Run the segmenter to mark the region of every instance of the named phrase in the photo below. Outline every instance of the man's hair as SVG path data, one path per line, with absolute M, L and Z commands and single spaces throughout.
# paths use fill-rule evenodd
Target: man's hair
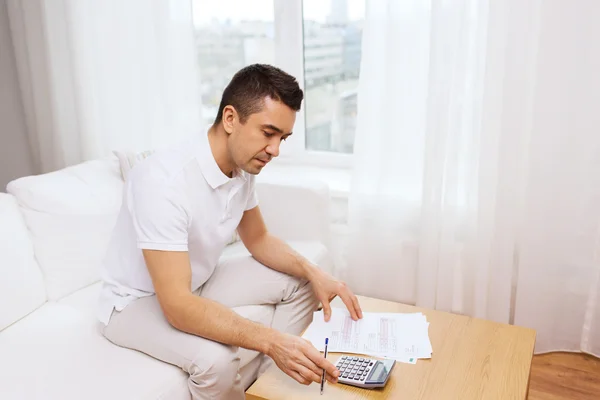
M 235 108 L 243 125 L 251 114 L 259 112 L 262 108 L 265 96 L 277 101 L 282 102 L 294 111 L 299 111 L 303 97 L 303 92 L 300 88 L 296 79 L 280 69 L 270 65 L 262 64 L 254 64 L 243 68 L 236 73 L 224 91 L 214 124 L 221 122 L 224 108 L 229 104 Z

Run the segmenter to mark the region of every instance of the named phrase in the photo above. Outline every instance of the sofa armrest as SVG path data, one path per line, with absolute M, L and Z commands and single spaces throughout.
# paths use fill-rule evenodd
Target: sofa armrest
M 269 231 L 283 240 L 317 240 L 329 248 L 330 242 L 330 199 L 329 188 L 325 183 L 312 181 L 277 182 L 269 181 L 257 181 L 256 187 L 260 208 Z

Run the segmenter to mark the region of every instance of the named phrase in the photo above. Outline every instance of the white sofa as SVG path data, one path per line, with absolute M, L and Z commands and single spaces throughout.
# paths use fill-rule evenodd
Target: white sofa
M 158 361 L 144 354 L 112 345 L 100 334 L 95 316 L 95 306 L 99 288 L 99 268 L 121 201 L 122 182 L 117 158 L 94 160 L 51 173 L 17 179 L 8 184 L 6 193 L 0 193 L 0 400 L 137 399 L 189 399 L 185 373 L 178 368 Z M 326 186 L 317 184 L 266 183 L 259 180 L 257 190 L 265 219 L 270 230 L 281 237 L 307 257 L 325 269 L 333 268 L 324 244 L 329 243 L 329 198 Z M 243 382 L 247 387 L 255 380 L 260 359 L 255 352 L 241 350 Z M 273 313 L 273 306 L 252 306 L 235 309 L 241 315 L 269 324 Z M 227 247 L 222 257 L 248 252 L 239 241 Z

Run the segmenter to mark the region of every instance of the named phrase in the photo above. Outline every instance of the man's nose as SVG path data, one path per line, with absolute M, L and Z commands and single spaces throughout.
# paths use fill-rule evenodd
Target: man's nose
M 266 152 L 272 157 L 277 157 L 279 154 L 280 141 L 281 140 L 277 139 L 275 140 L 270 142 L 266 149 Z

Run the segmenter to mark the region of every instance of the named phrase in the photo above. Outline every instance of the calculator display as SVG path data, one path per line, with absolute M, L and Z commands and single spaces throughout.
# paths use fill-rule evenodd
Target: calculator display
M 388 372 L 386 369 L 384 364 L 380 362 L 378 362 L 372 372 L 369 378 L 370 381 L 384 381 L 386 376 Z

